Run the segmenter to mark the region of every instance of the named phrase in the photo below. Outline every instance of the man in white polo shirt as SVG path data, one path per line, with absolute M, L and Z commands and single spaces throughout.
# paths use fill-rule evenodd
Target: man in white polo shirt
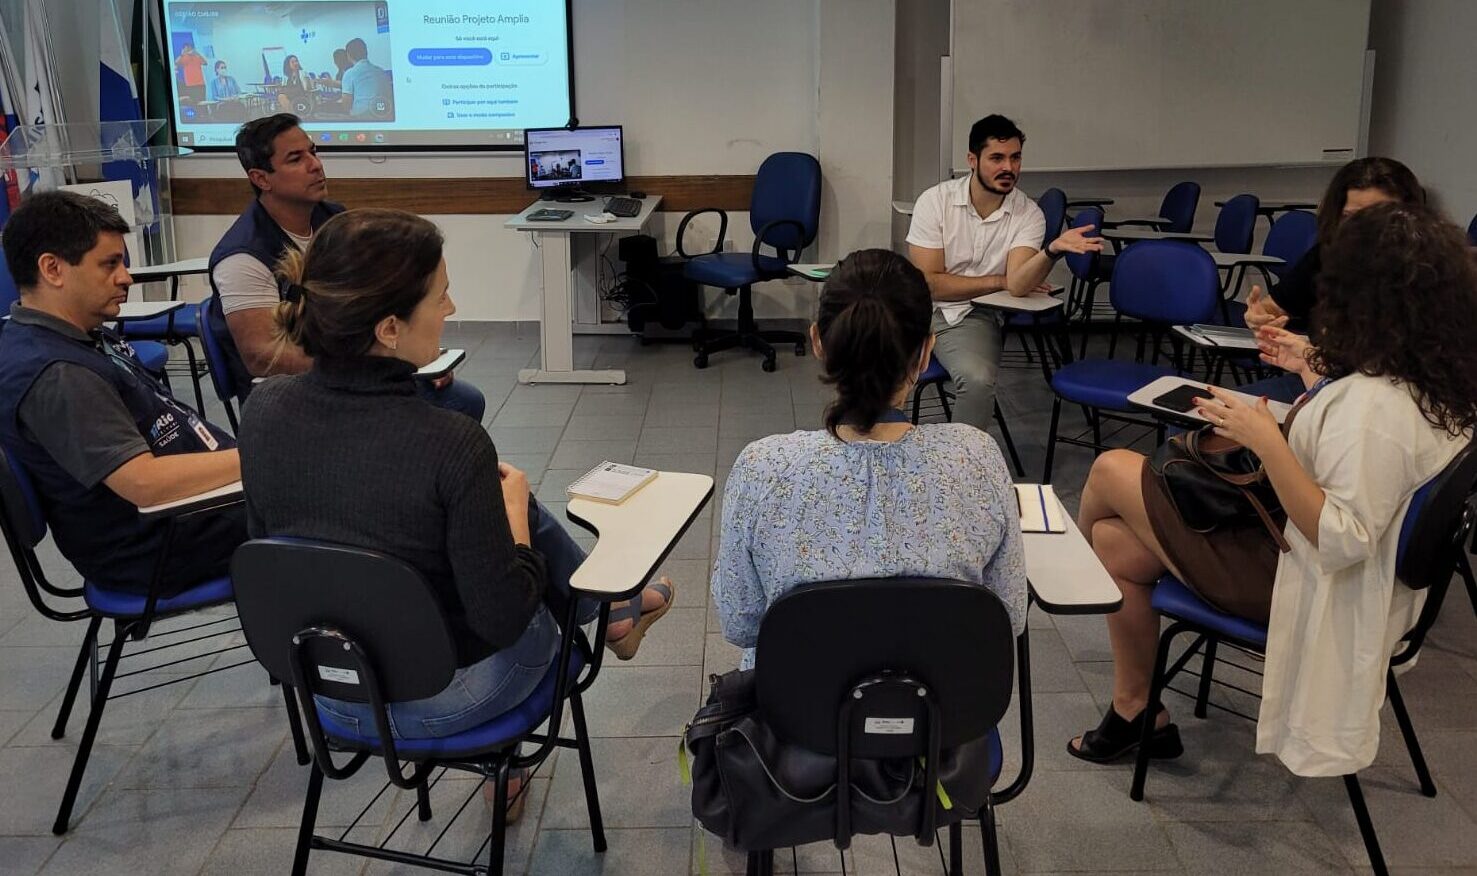
M 1102 240 L 1083 236 L 1092 226 L 1070 229 L 1042 248 L 1045 225 L 1043 213 L 1033 201 L 1016 188 L 1025 137 L 1012 120 L 1000 115 L 989 115 L 971 126 L 968 148 L 969 176 L 940 183 L 924 192 L 916 202 L 907 241 L 911 261 L 925 274 L 935 305 L 933 328 L 936 335 L 935 355 L 952 376 L 957 397 L 953 419 L 984 429 L 992 419 L 1001 346 L 1002 322 L 1000 312 L 973 303 L 977 298 L 1003 290 L 1022 298 L 1040 287 L 1055 261 L 1065 254 L 1100 251 Z

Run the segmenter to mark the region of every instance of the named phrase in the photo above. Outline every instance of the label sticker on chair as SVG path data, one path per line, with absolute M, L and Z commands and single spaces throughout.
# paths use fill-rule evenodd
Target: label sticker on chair
M 868 734 L 899 735 L 910 734 L 914 733 L 914 718 L 897 718 L 867 717 L 864 722 L 864 732 Z
M 354 685 L 359 685 L 359 676 L 356 670 L 320 665 L 316 668 L 321 678 L 326 681 Z

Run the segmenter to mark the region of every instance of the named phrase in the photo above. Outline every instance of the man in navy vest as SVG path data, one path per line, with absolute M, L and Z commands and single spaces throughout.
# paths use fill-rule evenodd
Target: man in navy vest
M 250 392 L 252 378 L 309 371 L 312 361 L 300 348 L 281 340 L 276 331 L 274 311 L 285 295 L 285 287 L 274 274 L 274 266 L 289 247 L 305 249 L 319 227 L 345 208 L 326 199 L 326 176 L 315 146 L 294 115 L 282 113 L 247 122 L 236 134 L 236 152 L 257 197 L 224 235 L 209 257 L 210 279 L 215 292 L 207 312 L 211 328 L 222 341 L 234 383 L 242 399 Z M 438 379 L 416 381 L 421 396 L 435 405 L 464 413 L 480 421 L 485 409 L 485 398 L 473 385 L 454 382 L 450 374 Z
M 133 281 L 124 265 L 126 222 L 105 202 L 73 193 L 49 192 L 32 195 L 11 216 L 2 232 L 5 261 L 21 293 L 0 336 L 0 441 L 29 475 L 60 551 L 88 581 L 110 589 L 147 594 L 167 524 L 141 520 L 137 508 L 177 500 L 240 480 L 240 463 L 234 440 L 173 397 L 169 389 L 139 363 L 126 343 L 102 325 L 117 316 Z M 180 518 L 159 592 L 166 596 L 226 573 L 231 552 L 247 537 L 243 510 L 239 507 Z

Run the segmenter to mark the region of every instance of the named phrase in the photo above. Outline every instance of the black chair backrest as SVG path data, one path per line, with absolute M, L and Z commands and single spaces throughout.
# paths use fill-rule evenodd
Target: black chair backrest
M 430 697 L 446 687 L 458 666 L 452 635 L 438 600 L 419 572 L 397 559 L 370 550 L 300 539 L 268 538 L 248 541 L 233 554 L 231 572 L 241 626 L 253 654 L 275 679 L 292 681 L 293 639 L 307 629 L 337 630 L 367 656 L 385 703 Z M 328 637 L 305 638 L 306 656 L 313 669 L 305 680 L 312 692 L 342 700 L 368 702 L 372 699 L 358 659 L 340 640 Z
M 1477 522 L 1477 509 L 1474 505 L 1474 493 L 1477 489 L 1477 443 L 1467 445 L 1433 480 L 1420 488 L 1412 502 L 1412 511 L 1416 516 L 1405 524 L 1398 553 L 1396 575 L 1407 586 L 1418 589 L 1447 585 L 1453 574 L 1457 552 L 1463 550 L 1465 538 Z
M 939 747 L 946 749 L 980 737 L 997 725 L 1009 706 L 1013 681 L 1014 638 L 1009 616 L 997 596 L 980 586 L 956 580 L 917 578 L 890 578 L 821 582 L 797 587 L 774 602 L 764 616 L 757 640 L 755 686 L 759 714 L 782 738 L 813 751 L 834 755 L 838 748 L 838 712 L 860 682 L 884 672 L 902 673 L 925 684 L 939 709 Z M 898 730 L 854 735 L 851 756 L 864 758 L 897 756 Z M 917 753 L 923 753 L 927 739 L 917 738 Z M 883 722 L 898 715 L 877 715 Z
M 31 551 L 46 535 L 46 521 L 33 485 L 23 467 L 8 449 L 0 453 L 0 504 L 3 508 L 3 518 L 7 534 L 15 538 L 19 546 Z

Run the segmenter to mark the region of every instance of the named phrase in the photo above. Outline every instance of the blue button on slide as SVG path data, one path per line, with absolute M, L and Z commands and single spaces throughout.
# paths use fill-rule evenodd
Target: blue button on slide
M 606 164 L 604 159 L 589 159 L 584 162 L 586 166 L 593 166 Z
M 408 57 L 410 63 L 415 66 L 478 66 L 487 65 L 492 62 L 492 52 L 485 48 L 470 47 L 472 48 L 418 48 L 410 50 Z

